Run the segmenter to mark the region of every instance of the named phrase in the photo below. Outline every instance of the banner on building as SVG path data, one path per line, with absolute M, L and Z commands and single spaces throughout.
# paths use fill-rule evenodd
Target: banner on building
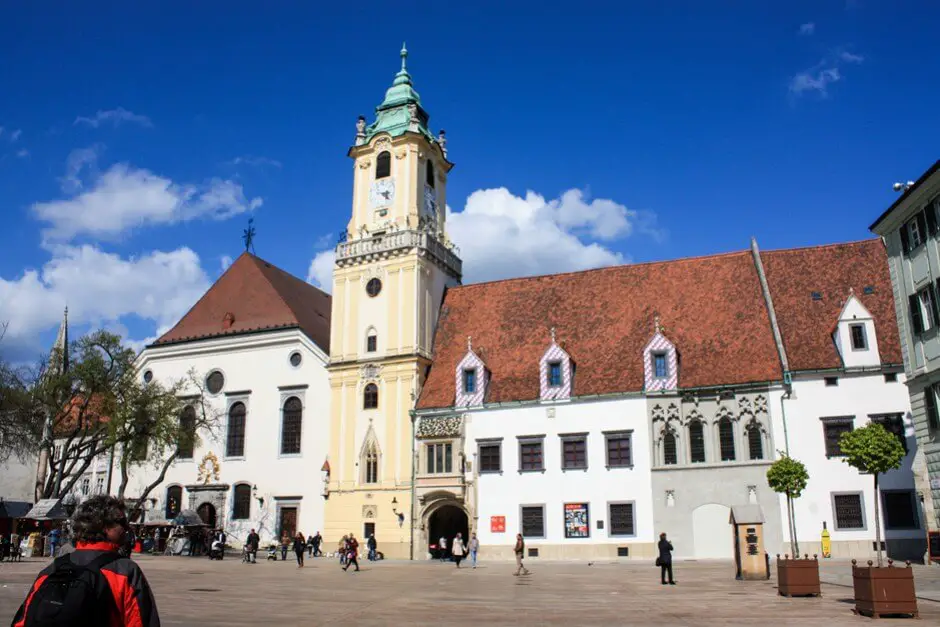
M 569 503 L 564 505 L 565 523 L 565 538 L 585 538 L 589 537 L 589 507 L 587 503 Z
M 505 533 L 505 516 L 491 516 L 491 533 Z

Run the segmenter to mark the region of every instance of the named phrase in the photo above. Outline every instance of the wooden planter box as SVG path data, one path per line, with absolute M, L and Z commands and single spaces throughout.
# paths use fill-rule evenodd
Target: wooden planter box
M 867 566 L 860 566 L 852 559 L 855 606 L 855 613 L 877 618 L 888 615 L 905 615 L 918 618 L 918 612 L 913 572 L 908 561 L 906 567 L 894 567 L 892 560 L 888 560 L 888 567 L 875 567 L 870 560 Z
M 787 555 L 783 560 L 777 555 L 778 594 L 784 596 L 821 596 L 819 572 L 819 566 L 817 557 L 801 559 L 789 559 Z

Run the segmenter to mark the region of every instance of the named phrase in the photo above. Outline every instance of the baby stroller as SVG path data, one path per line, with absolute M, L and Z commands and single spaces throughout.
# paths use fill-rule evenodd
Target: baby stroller
M 277 545 L 273 544 L 269 546 L 267 557 L 266 559 L 269 561 L 277 561 Z
M 243 547 L 242 556 L 242 563 L 251 563 L 252 551 L 251 546 L 246 542 Z
M 214 540 L 211 545 L 209 555 L 210 560 L 216 559 L 221 560 L 223 556 L 223 552 L 224 548 L 222 542 L 219 540 Z

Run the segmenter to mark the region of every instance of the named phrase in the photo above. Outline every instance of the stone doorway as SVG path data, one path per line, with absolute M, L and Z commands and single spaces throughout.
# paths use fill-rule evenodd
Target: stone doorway
M 437 545 L 441 537 L 446 538 L 448 550 L 452 545 L 453 540 L 459 532 L 465 544 L 469 541 L 469 517 L 462 507 L 454 504 L 446 504 L 437 508 L 429 515 L 427 526 L 428 549 L 430 554 L 435 555 L 435 551 L 430 549 L 431 545 Z
M 216 509 L 214 505 L 208 502 L 203 502 L 197 509 L 197 513 L 202 521 L 212 529 L 215 529 L 217 520 L 216 515 Z

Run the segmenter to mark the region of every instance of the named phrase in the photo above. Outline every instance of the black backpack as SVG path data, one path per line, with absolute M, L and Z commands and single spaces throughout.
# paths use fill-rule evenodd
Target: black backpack
M 84 566 L 73 563 L 68 554 L 55 559 L 52 572 L 46 577 L 34 593 L 26 611 L 25 627 L 56 627 L 105 626 L 110 623 L 112 613 L 117 607 L 108 581 L 100 571 L 102 567 L 120 558 L 116 552 L 105 552 Z

